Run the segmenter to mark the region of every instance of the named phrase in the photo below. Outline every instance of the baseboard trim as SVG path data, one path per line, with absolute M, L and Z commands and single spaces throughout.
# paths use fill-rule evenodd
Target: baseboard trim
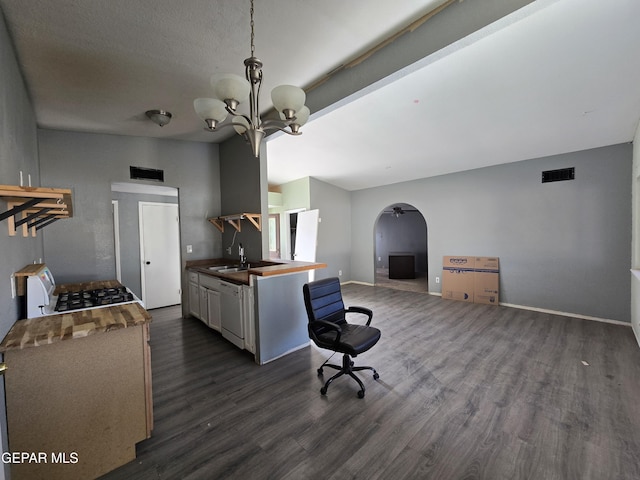
M 617 320 L 603 318 L 584 315 L 575 313 L 558 311 L 554 310 L 541 308 L 507 303 L 500 302 L 499 305 L 507 307 L 533 311 L 543 313 L 580 319 L 600 322 L 623 326 L 631 327 L 631 323 Z
M 600 322 L 623 326 L 633 327 L 631 323 L 622 321 L 590 316 L 574 313 L 558 311 L 554 310 L 528 306 L 500 302 L 499 305 L 506 307 L 532 311 L 567 317 Z M 345 284 L 356 284 L 368 286 L 374 286 L 376 285 L 366 282 L 365 282 L 351 280 L 343 283 Z M 424 292 L 430 295 L 443 297 L 441 292 L 430 292 Z M 636 336 L 639 345 L 640 347 L 640 337 Z
M 285 352 L 277 356 L 266 361 L 260 363 L 260 365 L 264 365 L 268 363 L 272 362 L 289 354 L 299 350 L 307 347 L 311 344 L 309 340 L 308 342 L 304 343 Z

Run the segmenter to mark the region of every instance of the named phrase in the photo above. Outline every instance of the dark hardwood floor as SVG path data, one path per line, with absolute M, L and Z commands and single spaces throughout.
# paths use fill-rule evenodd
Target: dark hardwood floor
M 332 384 L 325 398 L 318 393 L 322 383 L 315 371 L 330 353 L 309 347 L 263 366 L 194 319 L 180 319 L 180 307 L 155 310 L 151 333 L 155 426 L 152 438 L 138 444 L 138 459 L 107 475 L 103 479 L 407 479 L 640 479 L 640 349 L 629 327 L 501 307 L 453 302 L 425 294 L 359 285 L 344 285 L 345 304 L 369 306 L 374 310 L 373 324 L 383 331 L 381 340 L 372 350 L 356 358 L 354 363 L 375 366 L 381 377 L 376 383 L 368 372 L 361 376 L 367 389 L 365 399 L 357 399 L 357 384 L 344 376 Z

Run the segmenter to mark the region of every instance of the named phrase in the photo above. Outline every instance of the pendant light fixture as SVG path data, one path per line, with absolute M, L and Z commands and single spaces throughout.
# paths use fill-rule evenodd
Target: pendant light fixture
M 273 104 L 280 115 L 280 120 L 262 120 L 260 116 L 259 94 L 262 82 L 262 62 L 255 57 L 254 34 L 254 1 L 250 1 L 251 56 L 244 60 L 245 70 L 245 78 L 232 74 L 216 74 L 211 77 L 214 98 L 198 98 L 194 100 L 194 108 L 197 114 L 206 124 L 206 131 L 217 131 L 225 127 L 231 126 L 250 143 L 254 156 L 259 157 L 261 143 L 267 130 L 279 130 L 291 135 L 299 135 L 301 126 L 305 124 L 309 117 L 311 111 L 305 106 L 306 94 L 301 88 L 289 85 L 281 85 L 273 89 L 271 96 Z M 237 113 L 238 105 L 249 99 L 249 115 Z M 231 122 L 223 123 L 230 114 Z
M 145 112 L 146 116 L 152 121 L 161 127 L 169 123 L 173 115 L 169 112 L 164 110 L 159 110 L 149 110 Z

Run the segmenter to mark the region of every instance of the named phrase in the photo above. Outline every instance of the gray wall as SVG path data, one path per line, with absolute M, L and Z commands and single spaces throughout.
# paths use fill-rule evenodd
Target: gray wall
M 112 192 L 112 199 L 118 201 L 119 223 L 119 233 L 121 249 L 121 283 L 129 288 L 140 298 L 142 298 L 141 275 L 140 240 L 139 213 L 139 202 L 149 202 L 178 204 L 178 197 L 173 197 L 148 194 L 140 194 L 120 192 Z M 122 248 L 122 246 L 138 246 L 138 248 Z
M 407 211 L 398 217 L 388 213 L 384 213 L 380 215 L 375 227 L 375 236 L 376 242 L 375 247 L 376 267 L 389 268 L 389 254 L 401 252 L 414 254 L 415 260 L 414 267 L 416 272 L 427 273 L 427 226 L 421 213 Z M 391 210 L 392 206 L 385 208 L 385 211 Z
M 0 185 L 19 185 L 19 172 L 23 171 L 26 186 L 27 174 L 31 175 L 32 185 L 40 186 L 38 164 L 37 130 L 34 112 L 15 55 L 13 45 L 6 28 L 3 15 L 0 10 Z M 25 238 L 21 236 L 9 237 L 6 220 L 0 223 L 0 339 L 4 337 L 15 321 L 19 319 L 21 310 L 18 298 L 12 299 L 11 292 L 10 277 L 14 272 L 43 257 L 43 247 L 42 236 Z M 4 379 L 0 379 L 0 434 L 3 451 L 8 451 L 6 429 Z M 0 210 L 4 211 L 6 207 L 5 201 L 0 200 Z M 8 467 L 3 465 L 4 470 L 8 479 Z
M 256 159 L 253 155 L 250 147 L 241 136 L 236 135 L 220 145 L 220 167 L 222 215 L 231 215 L 240 213 L 266 213 L 266 206 L 263 212 L 263 195 L 266 203 L 267 187 L 263 185 L 261 162 L 266 163 L 266 159 Z M 223 251 L 223 256 L 237 262 L 239 258 L 238 245 L 242 242 L 248 262 L 268 258 L 268 250 L 263 252 L 263 242 L 262 233 L 255 228 L 248 220 L 242 220 L 241 232 L 236 233 L 236 229 L 227 223 L 222 235 Z M 226 249 L 233 244 L 232 251 L 229 255 Z M 268 224 L 263 215 L 263 225 Z
M 315 279 L 321 279 L 330 277 L 339 276 L 339 271 L 342 271 L 341 279 L 345 280 L 351 277 L 351 224 L 352 220 L 351 209 L 351 194 L 347 191 L 316 179 L 309 178 L 310 209 L 318 209 L 321 221 L 318 226 L 316 261 L 327 264 L 327 268 L 316 270 Z
M 220 215 L 220 194 L 218 145 L 162 139 L 40 130 L 39 137 L 41 172 L 43 181 L 51 186 L 72 188 L 74 213 L 73 218 L 49 226 L 44 236 L 45 259 L 59 282 L 67 282 L 115 278 L 114 237 L 111 207 L 111 182 L 132 182 L 158 185 L 157 182 L 134 181 L 129 178 L 129 165 L 164 170 L 164 185 L 179 189 L 182 261 L 221 256 L 220 236 L 206 218 Z M 185 245 L 193 245 L 193 254 L 186 254 Z M 120 247 L 139 249 L 139 244 Z
M 622 144 L 548 157 L 352 192 L 352 280 L 374 283 L 374 229 L 377 216 L 386 206 L 399 201 L 413 205 L 422 212 L 428 225 L 429 285 L 435 291 L 440 288 L 434 278 L 441 275 L 443 255 L 499 256 L 501 263 L 501 302 L 628 322 L 630 318 L 631 173 L 632 163 L 632 144 Z M 575 166 L 576 180 L 541 184 L 541 171 Z

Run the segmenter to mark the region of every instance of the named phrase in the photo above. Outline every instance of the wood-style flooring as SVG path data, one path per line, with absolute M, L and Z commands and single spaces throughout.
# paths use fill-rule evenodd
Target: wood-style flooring
M 375 366 L 381 377 L 376 383 L 369 372 L 361 375 L 366 388 L 365 399 L 357 399 L 357 384 L 346 376 L 334 381 L 325 397 L 318 393 L 323 381 L 315 371 L 330 353 L 310 346 L 263 366 L 193 318 L 181 319 L 179 307 L 155 310 L 151 333 L 155 427 L 151 438 L 138 444 L 138 459 L 107 475 L 103 479 L 394 479 L 545 479 L 640 479 L 640 349 L 629 327 L 508 308 L 450 301 L 426 294 L 352 284 L 343 286 L 345 304 L 369 306 L 374 312 L 373 324 L 382 330 L 382 339 L 372 350 L 354 359 L 356 364 Z

